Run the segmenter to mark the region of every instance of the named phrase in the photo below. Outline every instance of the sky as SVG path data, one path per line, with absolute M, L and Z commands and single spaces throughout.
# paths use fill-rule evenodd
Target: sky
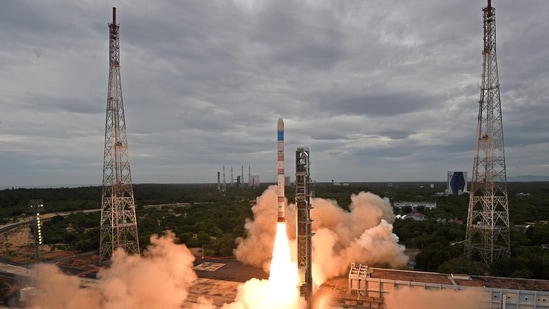
M 285 120 L 286 175 L 295 175 L 295 149 L 300 146 L 310 147 L 312 180 L 318 181 L 360 182 L 409 181 L 445 181 L 447 170 L 472 171 L 482 66 L 483 29 L 482 10 L 487 0 L 359 0 L 202 0 L 114 1 L 110 0 L 50 1 L 4 0 L 0 12 L 0 186 L 101 185 L 102 175 L 108 71 L 108 23 L 112 21 L 112 6 L 116 6 L 120 31 L 121 79 L 133 183 L 214 183 L 225 165 L 226 182 L 230 184 L 230 169 L 248 179 L 248 168 L 264 182 L 276 182 L 276 124 L 279 117 Z M 497 24 L 497 54 L 502 105 L 507 176 L 549 175 L 549 101 L 549 18 L 548 0 L 493 0 Z

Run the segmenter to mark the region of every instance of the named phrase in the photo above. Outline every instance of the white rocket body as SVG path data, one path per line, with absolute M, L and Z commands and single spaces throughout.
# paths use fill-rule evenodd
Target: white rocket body
M 279 118 L 277 124 L 277 160 L 278 162 L 277 167 L 278 193 L 277 222 L 285 222 L 285 194 L 284 189 L 285 185 L 284 156 L 284 123 L 282 118 Z

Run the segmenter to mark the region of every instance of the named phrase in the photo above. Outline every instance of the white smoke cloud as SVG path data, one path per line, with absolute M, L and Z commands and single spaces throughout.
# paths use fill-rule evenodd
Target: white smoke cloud
M 398 244 L 398 237 L 392 233 L 392 223 L 395 217 L 389 201 L 371 193 L 360 192 L 351 196 L 350 212 L 337 205 L 336 201 L 317 198 L 313 198 L 311 202 L 314 208 L 311 210 L 312 228 L 316 235 L 312 238 L 313 252 L 313 277 L 316 284 L 321 284 L 326 280 L 346 273 L 351 263 L 361 263 L 371 265 L 379 263 L 388 263 L 395 268 L 406 264 L 408 259 L 404 252 L 404 246 Z M 276 221 L 277 195 L 276 186 L 270 186 L 257 201 L 257 204 L 252 207 L 255 219 L 246 221 L 247 238 L 239 240 L 235 255 L 241 262 L 258 267 L 266 268 L 270 261 Z M 291 204 L 287 207 L 286 214 L 287 229 L 290 239 L 295 239 L 295 205 Z M 291 247 L 296 247 L 294 242 Z
M 253 278 L 238 287 L 238 293 L 234 303 L 226 304 L 221 309 L 249 309 L 253 308 L 270 309 L 298 309 L 305 308 L 305 303 L 304 299 L 299 297 L 299 294 L 295 286 L 288 285 L 288 287 L 295 289 L 291 295 L 291 299 L 281 301 L 280 298 L 284 295 L 272 290 L 269 286 L 269 280 L 261 280 Z
M 276 232 L 277 214 L 277 193 L 276 186 L 270 186 L 261 196 L 256 199 L 256 204 L 251 208 L 254 216 L 254 220 L 246 219 L 245 226 L 247 233 L 247 238 L 237 238 L 237 247 L 233 253 L 238 260 L 246 264 L 261 268 L 267 272 L 269 271 L 270 263 L 274 246 L 274 241 Z
M 223 309 L 257 308 L 274 309 L 296 309 L 305 308 L 306 303 L 304 299 L 300 297 L 297 287 L 299 282 L 297 264 L 291 260 L 290 248 L 285 224 L 281 223 L 276 225 L 276 231 L 271 263 L 269 280 L 262 280 L 252 279 L 239 286 L 237 296 L 235 302 L 224 306 Z
M 38 294 L 30 308 L 37 309 L 66 309 L 70 308 L 97 309 L 134 308 L 138 309 L 183 308 L 200 309 L 216 309 L 212 301 L 200 296 L 195 304 L 185 303 L 191 286 L 197 279 L 193 266 L 194 257 L 185 245 L 174 244 L 175 234 L 168 232 L 162 236 L 153 235 L 149 246 L 143 256 L 128 255 L 120 249 L 113 254 L 111 267 L 101 271 L 96 286 L 81 289 L 79 278 L 62 274 L 57 267 L 50 265 L 38 265 L 36 283 Z M 350 211 L 345 211 L 333 201 L 315 198 L 312 202 L 315 208 L 310 214 L 314 220 L 313 227 L 317 234 L 313 238 L 313 267 L 315 282 L 320 283 L 326 279 L 346 273 L 351 262 L 372 264 L 384 261 L 395 266 L 405 263 L 407 258 L 402 254 L 403 247 L 398 245 L 398 238 L 392 232 L 393 212 L 388 202 L 372 194 L 362 192 L 351 197 Z M 248 237 L 239 240 L 235 255 L 242 262 L 268 270 L 280 261 L 272 260 L 277 226 L 277 197 L 276 186 L 271 186 L 257 200 L 257 204 L 253 207 L 254 219 L 245 221 Z M 247 309 L 252 308 L 283 309 L 300 309 L 305 307 L 304 299 L 300 298 L 294 281 L 275 280 L 271 271 L 271 280 L 252 279 L 240 285 L 234 302 L 224 305 L 221 309 Z M 284 253 L 280 255 L 280 245 L 276 250 L 283 259 L 284 266 L 277 269 L 289 270 L 296 275 L 295 242 L 283 245 Z M 295 239 L 295 225 L 294 204 L 287 208 L 287 220 L 286 231 L 290 236 L 283 235 Z M 327 306 L 328 300 L 320 300 L 320 308 Z M 278 279 L 292 277 L 288 274 L 283 274 Z M 284 298 L 279 295 L 289 296 Z
M 193 268 L 194 257 L 186 246 L 174 244 L 175 235 L 170 232 L 160 237 L 155 235 L 151 236 L 151 243 L 143 257 L 136 255 L 128 255 L 122 250 L 118 250 L 113 254 L 111 267 L 100 272 L 96 287 L 80 288 L 80 281 L 78 277 L 63 275 L 55 265 L 40 264 L 36 268 L 36 285 L 38 294 L 31 308 L 36 309 L 102 308 L 106 309 L 125 308 L 147 309 L 180 308 L 187 297 L 189 288 L 197 278 Z
M 404 308 L 411 309 L 436 308 L 455 309 L 461 309 L 465 308 L 472 309 L 480 309 L 485 307 L 482 307 L 484 295 L 479 291 L 467 290 L 463 291 L 445 290 L 425 290 L 422 288 L 401 288 L 385 295 L 385 303 L 387 309 L 398 309 L 403 308 L 403 304 L 406 304 Z

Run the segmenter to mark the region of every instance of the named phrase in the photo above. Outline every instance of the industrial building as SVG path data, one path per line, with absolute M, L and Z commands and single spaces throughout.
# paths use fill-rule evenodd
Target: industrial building
M 451 195 L 455 196 L 460 195 L 467 192 L 468 183 L 467 182 L 467 172 L 463 171 L 447 171 L 447 187 L 445 195 Z
M 549 280 L 534 280 L 510 278 L 475 276 L 463 274 L 448 274 L 374 268 L 362 265 L 354 265 L 350 268 L 347 284 L 347 293 L 334 299 L 337 302 L 356 306 L 352 308 L 384 308 L 385 299 L 389 295 L 405 288 L 414 290 L 433 291 L 474 292 L 478 295 L 480 307 L 488 309 L 518 309 L 525 308 L 534 309 L 549 308 Z M 343 278 L 339 278 L 330 281 L 327 285 L 333 287 L 341 286 Z
M 393 206 L 400 209 L 407 206 L 411 207 L 413 211 L 417 211 L 418 207 L 422 207 L 425 209 L 431 210 L 436 209 L 436 202 L 432 202 L 414 201 L 402 201 L 400 202 L 395 202 L 394 201 Z

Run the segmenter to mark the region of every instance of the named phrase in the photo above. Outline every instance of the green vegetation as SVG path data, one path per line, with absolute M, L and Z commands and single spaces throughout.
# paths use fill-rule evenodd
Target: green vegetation
M 10 287 L 9 286 L 1 277 L 0 279 L 0 300 L 4 299 L 4 297 L 6 297 Z
M 530 183 L 510 183 L 508 187 L 511 222 L 512 259 L 495 262 L 490 269 L 484 269 L 480 263 L 466 260 L 462 257 L 468 204 L 468 196 L 435 196 L 436 192 L 444 191 L 446 183 L 435 183 L 433 188 L 427 183 L 352 183 L 347 186 L 336 186 L 329 184 L 316 184 L 311 188 L 316 197 L 335 199 L 343 209 L 348 209 L 351 194 L 367 191 L 399 201 L 416 201 L 437 202 L 437 208 L 432 210 L 424 209 L 418 210 L 428 218 L 422 222 L 411 219 L 398 220 L 393 224 L 394 232 L 407 248 L 416 248 L 421 250 L 416 259 L 416 270 L 477 274 L 530 278 L 549 279 L 549 250 L 541 246 L 549 244 L 549 224 L 545 224 L 549 213 L 549 184 L 542 182 Z M 140 241 L 142 248 L 149 244 L 149 237 L 153 234 L 171 230 L 178 236 L 177 242 L 184 243 L 189 247 L 203 247 L 206 255 L 227 256 L 232 254 L 235 238 L 245 236 L 244 219 L 252 217 L 251 207 L 255 199 L 267 188 L 247 189 L 228 188 L 226 192 L 218 192 L 215 185 L 149 184 L 134 185 Z M 101 202 L 101 187 L 82 187 L 77 188 L 35 189 L 8 189 L 0 191 L 0 224 L 4 224 L 15 218 L 26 215 L 27 204 L 30 199 L 43 199 L 46 212 L 60 212 L 93 209 L 99 209 Z M 43 234 L 45 243 L 84 252 L 98 250 L 100 212 L 88 213 L 76 212 L 66 217 L 56 216 L 44 222 Z M 395 209 L 395 214 L 405 215 L 412 211 L 408 206 L 401 209 Z M 294 193 L 293 188 L 287 187 L 286 194 L 292 203 Z M 519 192 L 532 194 L 529 196 L 516 196 Z M 530 224 L 528 228 L 513 226 Z M 179 205 L 149 206 L 177 203 Z

